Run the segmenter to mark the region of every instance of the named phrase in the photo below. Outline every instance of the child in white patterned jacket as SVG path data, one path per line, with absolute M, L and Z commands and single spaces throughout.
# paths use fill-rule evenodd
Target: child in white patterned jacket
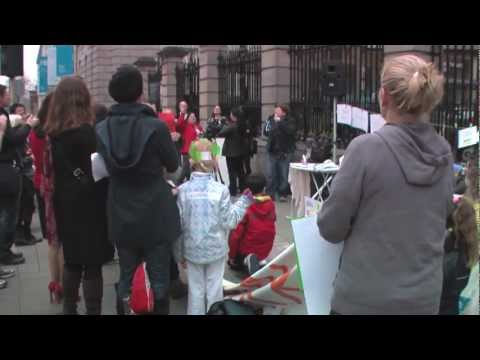
M 228 248 L 228 233 L 237 226 L 244 216 L 247 209 L 253 201 L 253 194 L 247 189 L 236 203 L 232 204 L 228 187 L 214 180 L 213 172 L 217 166 L 216 158 L 219 154 L 217 146 L 206 139 L 202 139 L 192 144 L 190 151 L 191 165 L 194 171 L 190 180 L 179 187 L 177 203 L 179 208 L 182 227 L 182 235 L 177 242 L 175 248 L 175 254 L 178 262 L 187 267 L 187 272 L 189 292 L 188 297 L 188 315 L 204 315 L 213 303 L 223 300 L 223 278 Z

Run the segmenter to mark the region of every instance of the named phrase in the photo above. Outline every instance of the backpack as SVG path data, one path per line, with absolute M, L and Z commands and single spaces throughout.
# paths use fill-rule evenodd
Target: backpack
M 148 273 L 146 267 L 146 263 L 144 262 L 139 265 L 135 272 L 132 283 L 131 295 L 130 297 L 129 304 L 131 311 L 135 314 L 145 314 L 152 313 L 154 309 L 154 295 L 149 279 Z
M 206 315 L 224 315 L 222 316 L 231 315 L 257 315 L 256 309 L 250 305 L 229 299 L 217 302 L 212 305 Z

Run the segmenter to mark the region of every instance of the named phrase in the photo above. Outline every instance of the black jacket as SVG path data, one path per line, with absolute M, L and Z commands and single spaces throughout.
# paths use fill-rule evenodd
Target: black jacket
M 93 181 L 91 166 L 91 154 L 96 151 L 96 135 L 92 125 L 85 124 L 78 128 L 67 130 L 52 138 L 52 152 L 55 177 L 55 188 L 53 200 L 59 240 L 62 244 L 66 264 L 89 265 L 101 265 L 113 259 L 113 247 L 107 237 L 107 219 L 104 206 L 100 205 L 99 188 Z M 73 176 L 73 169 L 79 168 L 86 174 L 87 182 L 83 184 Z
M 9 114 L 2 108 L 0 108 L 0 115 L 5 115 L 7 118 L 7 124 L 4 135 L 2 147 L 0 150 L 0 162 L 11 162 L 15 161 L 20 167 L 22 162 L 21 152 L 20 151 L 25 143 L 28 136 L 30 132 L 31 127 L 28 125 L 23 125 L 18 127 L 12 128 L 10 122 L 9 118 Z
M 205 137 L 210 140 L 211 140 L 217 137 L 219 133 L 223 128 L 226 124 L 226 120 L 225 117 L 221 117 L 220 120 L 218 120 L 212 117 L 207 122 L 207 128 L 205 133 Z
M 97 125 L 98 151 L 103 157 L 110 175 L 110 180 L 107 207 L 109 222 L 108 232 L 111 239 L 119 248 L 143 249 L 161 244 L 166 241 L 171 242 L 179 236 L 181 229 L 178 209 L 170 187 L 165 181 L 163 168 L 170 172 L 177 170 L 179 163 L 178 153 L 166 125 L 158 119 L 152 109 L 142 104 L 132 103 L 128 104 L 117 104 L 111 107 L 106 120 Z
M 228 157 L 240 157 L 248 155 L 249 151 L 248 136 L 247 138 L 246 134 L 241 135 L 239 127 L 237 123 L 228 123 L 217 135 L 217 137 L 223 138 L 224 136 L 225 140 L 223 147 L 222 155 Z
M 278 122 L 276 122 L 272 116 L 268 118 L 266 125 L 264 129 L 264 136 L 268 137 L 267 149 L 269 153 L 277 155 L 282 154 L 286 154 L 295 152 L 295 139 L 296 127 L 295 120 L 287 115 L 287 116 Z

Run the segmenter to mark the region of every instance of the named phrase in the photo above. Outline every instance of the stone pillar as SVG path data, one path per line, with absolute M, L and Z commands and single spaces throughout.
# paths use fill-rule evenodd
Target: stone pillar
M 143 97 L 145 102 L 148 101 L 149 94 L 148 79 L 148 74 L 152 72 L 155 72 L 157 63 L 155 59 L 152 57 L 141 57 L 133 64 L 137 67 L 138 67 L 142 74 L 143 82 Z
M 160 52 L 158 53 L 161 66 L 162 75 L 161 86 L 161 103 L 163 108 L 170 107 L 175 113 L 177 104 L 176 83 L 176 65 L 182 62 L 183 58 L 189 52 L 184 48 L 171 46 L 165 48 Z
M 428 61 L 432 60 L 431 52 L 432 48 L 432 45 L 384 45 L 384 49 L 385 59 L 387 59 L 392 56 L 410 54 L 416 55 L 421 57 Z
M 199 108 L 199 116 L 202 121 L 206 121 L 210 115 L 213 109 L 213 107 L 219 103 L 219 85 L 218 62 L 218 57 L 221 51 L 226 50 L 227 46 L 225 45 L 200 45 L 199 50 Z
M 262 120 L 264 120 L 273 113 L 274 108 L 276 103 L 290 103 L 290 58 L 288 53 L 289 45 L 262 45 Z

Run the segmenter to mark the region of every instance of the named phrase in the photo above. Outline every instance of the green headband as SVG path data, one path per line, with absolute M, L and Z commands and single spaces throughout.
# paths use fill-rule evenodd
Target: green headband
M 202 159 L 202 152 L 197 149 L 196 143 L 192 143 L 189 152 L 190 158 L 196 162 L 199 162 L 206 159 Z M 221 150 L 219 146 L 216 142 L 213 142 L 211 147 L 211 151 L 207 152 L 212 154 L 214 156 L 212 157 L 217 157 L 221 154 Z

